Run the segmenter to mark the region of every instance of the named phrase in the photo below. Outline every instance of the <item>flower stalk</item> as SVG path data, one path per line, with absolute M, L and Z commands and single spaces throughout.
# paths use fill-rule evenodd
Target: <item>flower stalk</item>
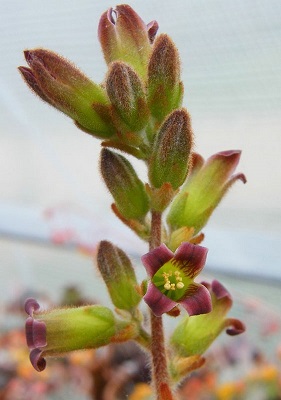
M 165 345 L 164 333 L 162 316 L 156 316 L 150 309 L 151 337 L 151 346 L 152 368 L 152 382 L 157 396 L 156 400 L 175 400 L 175 398 L 170 387 L 169 380 L 170 380 L 168 371 L 166 350 Z M 151 251 L 160 245 L 162 237 L 162 215 L 160 212 L 152 211 L 151 216 L 151 235 L 149 245 L 150 252 Z

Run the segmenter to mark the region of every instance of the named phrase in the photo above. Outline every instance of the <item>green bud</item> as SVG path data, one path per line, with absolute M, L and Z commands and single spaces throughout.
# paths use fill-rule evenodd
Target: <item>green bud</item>
M 205 225 L 214 210 L 233 183 L 240 179 L 244 183 L 247 181 L 244 175 L 240 173 L 232 175 L 239 162 L 241 152 L 237 150 L 223 151 L 211 156 L 205 163 L 201 156 L 197 154 L 193 154 L 192 165 L 192 170 L 185 184 L 172 203 L 167 219 L 168 224 L 175 230 L 185 226 L 194 229 L 195 236 Z
M 30 68 L 22 67 L 18 68 L 29 87 L 42 99 L 75 120 L 76 125 L 89 133 L 101 138 L 110 138 L 115 132 L 115 131 L 110 119 L 110 104 L 105 91 L 101 86 L 93 82 L 69 61 L 55 53 L 51 51 L 42 49 L 37 49 L 33 50 L 28 50 L 24 52 L 26 60 Z
M 138 305 L 142 298 L 137 289 L 138 284 L 136 278 L 135 273 L 130 260 L 126 254 L 120 249 L 107 241 L 101 241 L 98 251 L 97 258 L 97 262 L 98 268 L 105 282 L 113 303 L 117 308 L 130 311 Z
M 176 47 L 167 34 L 161 34 L 155 41 L 155 42 L 148 66 L 148 103 L 152 114 L 157 120 L 161 121 L 171 112 L 181 106 L 183 94 L 183 86 L 180 80 L 180 63 L 178 51 Z
M 101 153 L 101 172 L 104 180 L 115 201 L 118 211 L 127 219 L 143 219 L 149 209 L 149 201 L 143 184 L 137 175 L 129 161 L 124 157 L 107 149 L 103 149 Z
M 149 175 L 150 181 L 154 187 L 159 188 L 165 183 L 170 182 L 174 190 L 183 184 L 188 172 L 190 153 L 192 145 L 192 133 L 190 119 L 189 115 L 185 109 L 179 109 L 171 113 L 166 119 L 162 125 L 156 137 L 149 165 Z
M 113 62 L 110 67 L 106 82 L 106 90 L 115 112 L 122 120 L 127 125 L 129 129 L 136 132 L 144 128 L 148 121 L 149 113 L 146 103 L 144 89 L 141 80 L 130 66 L 122 62 Z

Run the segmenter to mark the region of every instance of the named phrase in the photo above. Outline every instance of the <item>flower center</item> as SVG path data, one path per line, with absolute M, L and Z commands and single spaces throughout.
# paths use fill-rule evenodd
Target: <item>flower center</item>
M 152 281 L 157 288 L 164 294 L 172 300 L 179 301 L 183 297 L 188 286 L 191 282 L 190 278 L 186 277 L 184 273 L 177 266 L 172 263 L 173 259 L 162 266 L 156 273 L 152 278 Z

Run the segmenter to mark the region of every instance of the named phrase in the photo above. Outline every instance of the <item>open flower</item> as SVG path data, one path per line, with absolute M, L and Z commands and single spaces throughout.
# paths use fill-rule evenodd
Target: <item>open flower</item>
M 177 326 L 171 338 L 171 343 L 178 354 L 182 357 L 188 357 L 196 355 L 202 355 L 222 331 L 226 328 L 226 333 L 232 336 L 245 332 L 245 325 L 238 319 L 225 317 L 227 314 L 231 307 L 233 302 L 230 294 L 224 286 L 219 281 L 215 280 L 211 284 L 203 283 L 208 289 L 211 295 L 212 303 L 212 311 L 206 315 L 201 315 L 188 317 L 184 317 Z
M 180 245 L 175 254 L 171 251 L 163 244 L 143 256 L 142 261 L 150 278 L 147 291 L 144 297 L 145 302 L 149 305 L 155 315 L 159 316 L 175 307 L 179 303 L 185 308 L 189 315 L 195 315 L 207 313 L 211 311 L 211 300 L 209 291 L 205 286 L 194 282 L 194 278 L 200 273 L 204 266 L 207 254 L 207 248 L 186 242 Z
M 118 331 L 117 324 L 112 312 L 106 307 L 98 305 L 94 305 L 75 308 L 54 309 L 49 311 L 40 311 L 40 307 L 36 299 L 28 298 L 25 304 L 25 310 L 29 316 L 27 319 L 25 327 L 27 344 L 30 350 L 30 359 L 33 366 L 37 371 L 43 371 L 46 366 L 45 356 L 54 356 L 71 351 L 81 349 L 96 348 L 107 344 L 114 340 L 114 336 Z

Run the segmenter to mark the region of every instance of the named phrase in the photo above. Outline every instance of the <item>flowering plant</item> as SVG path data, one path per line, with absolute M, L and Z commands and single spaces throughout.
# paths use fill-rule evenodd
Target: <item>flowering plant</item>
M 43 49 L 28 50 L 24 52 L 28 67 L 18 67 L 25 81 L 40 98 L 72 118 L 79 129 L 102 141 L 100 164 L 101 175 L 114 200 L 112 209 L 116 216 L 143 240 L 148 242 L 149 250 L 141 259 L 147 273 L 147 280 L 139 284 L 132 262 L 123 250 L 105 240 L 98 245 L 97 266 L 107 287 L 114 309 L 98 305 L 42 311 L 36 299 L 27 299 L 25 306 L 28 317 L 26 324 L 26 337 L 30 352 L 30 359 L 35 369 L 41 372 L 46 366 L 46 358 L 79 349 L 97 348 L 108 344 L 135 340 L 151 358 L 152 384 L 157 400 L 176 400 L 175 387 L 189 373 L 204 364 L 203 354 L 224 328 L 229 335 L 240 334 L 246 329 L 241 321 L 226 316 L 232 304 L 231 296 L 221 283 L 215 280 L 211 283 L 194 282 L 206 263 L 207 249 L 200 244 L 204 238 L 202 231 L 213 211 L 232 184 L 239 179 L 245 183 L 245 176 L 241 173 L 232 175 L 240 159 L 240 150 L 222 151 L 212 156 L 205 162 L 201 156 L 193 152 L 193 135 L 189 112 L 182 106 L 183 86 L 180 75 L 180 61 L 178 51 L 171 38 L 165 34 L 157 35 L 158 25 L 155 20 L 146 25 L 129 5 L 121 5 L 106 11 L 100 18 L 98 35 L 108 68 L 104 82 L 98 84 L 92 81 L 70 62 L 52 51 Z M 162 314 L 180 318 L 167 346 L 164 337 Z M 148 183 L 142 181 L 125 154 L 141 159 L 147 167 Z M 143 298 L 150 310 L 150 328 L 145 325 L 143 313 L 139 306 Z

